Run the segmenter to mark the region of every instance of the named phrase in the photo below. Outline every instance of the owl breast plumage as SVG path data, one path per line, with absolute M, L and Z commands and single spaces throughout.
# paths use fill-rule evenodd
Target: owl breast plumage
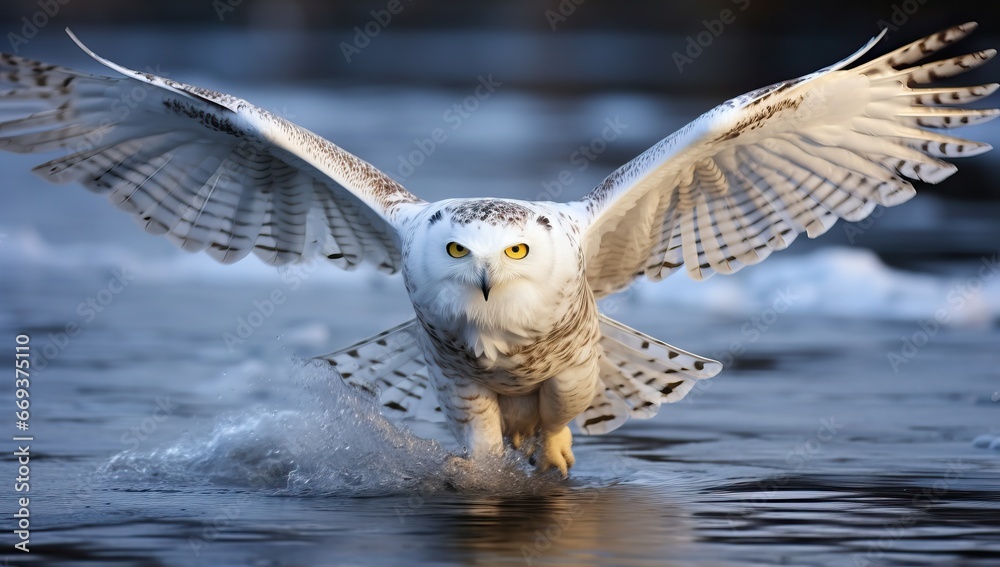
M 348 270 L 367 263 L 388 274 L 401 271 L 417 318 L 322 357 L 344 380 L 379 397 L 388 413 L 445 418 L 466 455 L 499 454 L 507 444 L 532 456 L 541 470 L 556 469 L 565 475 L 572 462 L 570 422 L 584 433 L 606 433 L 631 418 L 648 418 L 722 370 L 719 363 L 673 347 L 600 314 L 596 302 L 643 277 L 656 281 L 682 268 L 695 280 L 735 272 L 787 247 L 801 232 L 815 238 L 839 220 L 863 220 L 878 206 L 900 205 L 916 193 L 908 179 L 937 184 L 957 170 L 942 158 L 974 156 L 990 149 L 988 144 L 957 138 L 940 130 L 993 120 L 998 110 L 958 108 L 992 94 L 999 85 L 921 86 L 978 67 L 996 55 L 992 49 L 919 64 L 920 60 L 970 34 L 975 23 L 952 27 L 855 66 L 881 36 L 844 60 L 803 77 L 777 83 L 724 102 L 616 170 L 584 198 L 566 203 L 538 203 L 505 199 L 455 199 L 428 204 L 384 173 L 324 138 L 239 98 L 126 68 L 97 56 L 71 35 L 84 51 L 119 75 L 112 78 L 4 54 L 0 58 L 0 149 L 19 153 L 64 152 L 33 170 L 52 182 L 78 182 L 132 216 L 147 232 L 162 234 L 182 248 L 231 264 L 252 253 L 272 266 L 319 259 Z M 111 103 L 129 98 L 136 104 L 124 109 Z

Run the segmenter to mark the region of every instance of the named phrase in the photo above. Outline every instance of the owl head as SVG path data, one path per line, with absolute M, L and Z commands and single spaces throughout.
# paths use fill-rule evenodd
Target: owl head
M 434 203 L 418 220 L 404 250 L 404 275 L 408 290 L 415 304 L 432 308 L 435 312 L 494 320 L 522 316 L 536 318 L 569 290 L 575 290 L 581 276 L 579 246 L 569 231 L 559 226 L 560 218 L 536 203 L 502 199 L 463 199 Z

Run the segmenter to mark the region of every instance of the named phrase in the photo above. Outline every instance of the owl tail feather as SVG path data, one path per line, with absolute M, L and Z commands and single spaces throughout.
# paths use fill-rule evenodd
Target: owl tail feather
M 710 378 L 721 372 L 722 363 L 679 349 L 601 315 L 600 320 L 602 356 L 600 363 L 600 378 L 592 405 L 575 419 L 575 423 L 585 434 L 598 434 L 610 432 L 622 425 L 628 418 L 647 419 L 658 413 L 661 404 L 675 402 L 685 397 L 699 380 Z
M 315 357 L 330 364 L 348 384 L 377 396 L 387 416 L 397 418 L 413 417 L 430 421 L 441 421 L 443 417 L 438 407 L 434 389 L 429 387 L 430 382 L 426 366 L 417 340 L 416 323 L 414 319 L 335 352 Z

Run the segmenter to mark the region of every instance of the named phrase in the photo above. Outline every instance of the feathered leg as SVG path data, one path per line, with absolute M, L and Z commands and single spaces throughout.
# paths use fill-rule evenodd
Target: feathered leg
M 509 440 L 512 447 L 516 450 L 522 451 L 526 456 L 532 456 L 535 448 L 533 441 L 538 431 L 538 393 L 534 392 L 530 394 L 519 396 L 512 396 L 498 395 L 499 406 L 503 417 L 503 433 Z
M 438 368 L 431 368 L 431 374 L 441 408 L 444 412 L 451 430 L 470 458 L 503 454 L 502 422 L 500 409 L 496 393 L 471 380 L 444 376 Z
M 569 422 L 588 408 L 593 400 L 597 381 L 599 376 L 596 356 L 590 363 L 568 369 L 544 382 L 538 392 L 538 401 L 540 425 L 536 466 L 541 473 L 551 468 L 557 468 L 563 477 L 567 477 L 569 468 L 574 464 L 575 460 L 571 450 L 572 436 L 568 426 Z

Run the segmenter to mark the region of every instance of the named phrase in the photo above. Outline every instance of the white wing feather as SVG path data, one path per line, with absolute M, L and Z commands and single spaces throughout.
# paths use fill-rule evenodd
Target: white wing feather
M 977 100 L 997 90 L 997 84 L 970 87 L 912 88 L 918 84 L 957 74 L 988 61 L 996 52 L 989 50 L 911 67 L 906 66 L 964 37 L 977 26 L 972 22 L 940 32 L 849 70 L 844 69 L 872 47 L 880 36 L 847 59 L 810 75 L 769 86 L 723 103 L 614 172 L 582 201 L 569 204 L 586 226 L 587 278 L 597 298 L 618 291 L 643 274 L 656 281 L 684 265 L 692 278 L 703 279 L 717 273 L 730 274 L 788 246 L 800 232 L 814 238 L 828 230 L 839 217 L 853 222 L 867 217 L 876 205 L 897 206 L 915 193 L 907 178 L 936 183 L 951 175 L 957 168 L 936 158 L 973 156 L 991 149 L 988 144 L 964 140 L 924 129 L 955 127 L 995 119 L 999 111 L 943 107 Z
M 348 384 L 377 396 L 385 414 L 396 418 L 415 418 L 430 421 L 443 421 L 444 415 L 437 403 L 435 391 L 431 385 L 427 366 L 417 338 L 417 321 L 414 319 L 334 352 L 316 357 L 329 363 Z
M 105 196 L 117 207 L 129 213 L 150 233 L 162 234 L 187 251 L 204 251 L 223 263 L 236 262 L 252 251 L 267 263 L 278 265 L 321 254 L 348 270 L 367 260 L 383 271 L 396 272 L 400 266 L 398 227 L 422 202 L 376 168 L 313 133 L 238 98 L 122 67 L 95 54 L 69 34 L 90 57 L 125 76 L 116 78 L 93 75 L 4 54 L 0 58 L 0 149 L 24 153 L 64 150 L 70 153 L 35 167 L 36 173 L 53 182 L 76 181 Z

